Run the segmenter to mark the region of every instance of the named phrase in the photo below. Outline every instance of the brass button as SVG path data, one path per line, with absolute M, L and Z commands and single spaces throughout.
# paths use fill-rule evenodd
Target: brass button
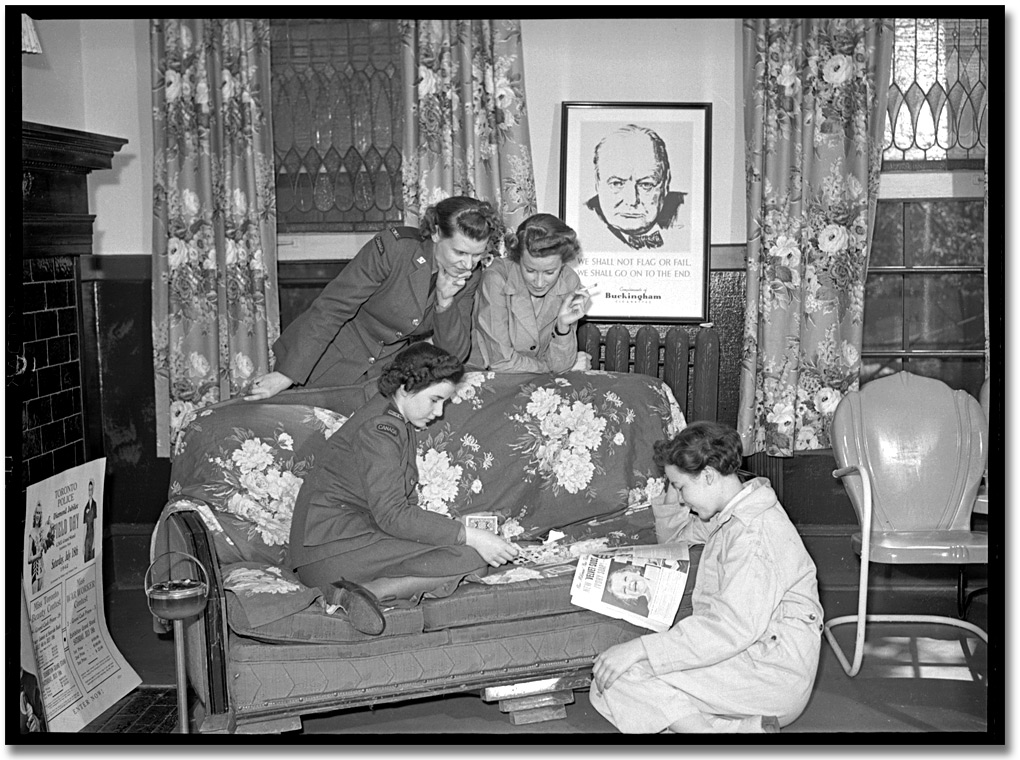
M 419 320 L 418 318 L 414 318 L 413 320 L 412 318 L 412 325 L 416 326 L 419 324 Z
M 399 338 L 403 337 L 403 333 L 401 331 L 397 331 L 395 334 L 395 337 Z
M 369 363 L 372 364 L 375 362 L 375 357 L 369 357 L 368 360 Z

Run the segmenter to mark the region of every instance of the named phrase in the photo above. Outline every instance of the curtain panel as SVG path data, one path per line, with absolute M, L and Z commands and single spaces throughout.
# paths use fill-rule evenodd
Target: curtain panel
M 511 229 L 536 211 L 536 198 L 525 95 L 520 23 L 515 20 L 406 20 L 401 22 L 405 111 L 403 155 L 405 222 L 415 227 L 426 207 L 452 195 L 466 195 L 491 202 Z
M 748 246 L 746 308 L 739 387 L 738 427 L 746 456 L 761 452 L 787 458 L 795 451 L 828 448 L 831 417 L 842 396 L 859 385 L 865 279 L 876 207 L 893 39 L 891 20 L 836 18 L 832 19 L 748 19 L 744 21 L 745 150 L 748 184 Z
M 154 204 L 152 317 L 157 421 L 157 456 L 170 456 L 173 439 L 201 407 L 242 394 L 253 378 L 270 370 L 270 347 L 280 333 L 276 262 L 276 216 L 270 107 L 269 21 L 260 19 L 155 19 L 150 22 L 154 141 Z

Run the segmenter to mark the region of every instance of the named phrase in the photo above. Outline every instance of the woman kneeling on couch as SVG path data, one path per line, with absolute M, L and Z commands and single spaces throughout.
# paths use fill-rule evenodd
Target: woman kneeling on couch
M 462 362 L 444 350 L 421 341 L 402 350 L 384 370 L 378 381 L 379 394 L 361 408 L 315 452 L 315 468 L 300 490 L 294 509 L 290 537 L 290 563 L 304 584 L 323 589 L 327 602 L 344 608 L 354 629 L 370 634 L 381 633 L 385 624 L 379 601 L 412 598 L 427 592 L 434 596 L 448 596 L 467 574 L 503 564 L 517 555 L 516 546 L 487 531 L 467 527 L 452 518 L 420 508 L 417 502 L 416 432 L 443 415 L 443 409 L 465 372 Z

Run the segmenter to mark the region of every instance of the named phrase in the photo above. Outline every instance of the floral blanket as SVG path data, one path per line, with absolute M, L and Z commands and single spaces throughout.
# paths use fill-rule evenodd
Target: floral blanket
M 457 518 L 472 514 L 492 515 L 505 538 L 534 539 L 550 529 L 573 525 L 644 502 L 662 490 L 663 479 L 652 459 L 653 443 L 680 430 L 686 422 L 667 385 L 646 375 L 590 371 L 548 375 L 509 375 L 486 372 L 468 373 L 439 420 L 418 434 L 419 507 Z M 298 492 L 315 464 L 310 443 L 336 433 L 347 417 L 319 406 L 265 402 L 225 404 L 203 409 L 190 419 L 175 449 L 169 502 L 198 511 L 211 529 L 221 564 L 259 560 L 274 565 L 285 563 L 292 511 Z
M 532 538 L 552 528 L 574 524 L 642 502 L 662 491 L 662 475 L 651 459 L 654 442 L 677 433 L 686 423 L 669 387 L 657 379 L 643 375 L 580 370 L 559 375 L 515 375 L 480 372 L 468 373 L 440 419 L 419 435 L 419 506 L 454 517 L 478 513 L 495 514 L 504 537 Z

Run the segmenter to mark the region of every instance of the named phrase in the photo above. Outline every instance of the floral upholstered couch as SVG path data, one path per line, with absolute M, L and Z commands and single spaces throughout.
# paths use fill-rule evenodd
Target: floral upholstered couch
M 668 385 L 647 375 L 591 371 L 546 375 L 467 374 L 441 419 L 419 434 L 419 507 L 458 518 L 475 512 L 494 515 L 505 538 L 530 544 L 532 563 L 510 565 L 484 578 L 469 578 L 452 596 L 387 609 L 385 631 L 377 638 L 361 634 L 289 569 L 287 545 L 293 506 L 302 484 L 315 466 L 311 442 L 336 433 L 352 411 L 344 397 L 328 390 L 282 394 L 269 402 L 221 404 L 190 415 L 175 443 L 169 498 L 152 537 L 151 558 L 180 551 L 199 559 L 210 575 L 212 589 L 205 615 L 187 621 L 187 675 L 197 698 L 194 720 L 200 731 L 282 731 L 300 728 L 300 715 L 362 705 L 553 678 L 583 686 L 594 656 L 608 646 L 640 635 L 642 629 L 570 605 L 571 562 L 581 553 L 616 545 L 655 543 L 648 500 L 662 491 L 664 480 L 652 460 L 652 443 L 683 428 L 685 418 Z M 689 590 L 679 615 L 689 614 Z

